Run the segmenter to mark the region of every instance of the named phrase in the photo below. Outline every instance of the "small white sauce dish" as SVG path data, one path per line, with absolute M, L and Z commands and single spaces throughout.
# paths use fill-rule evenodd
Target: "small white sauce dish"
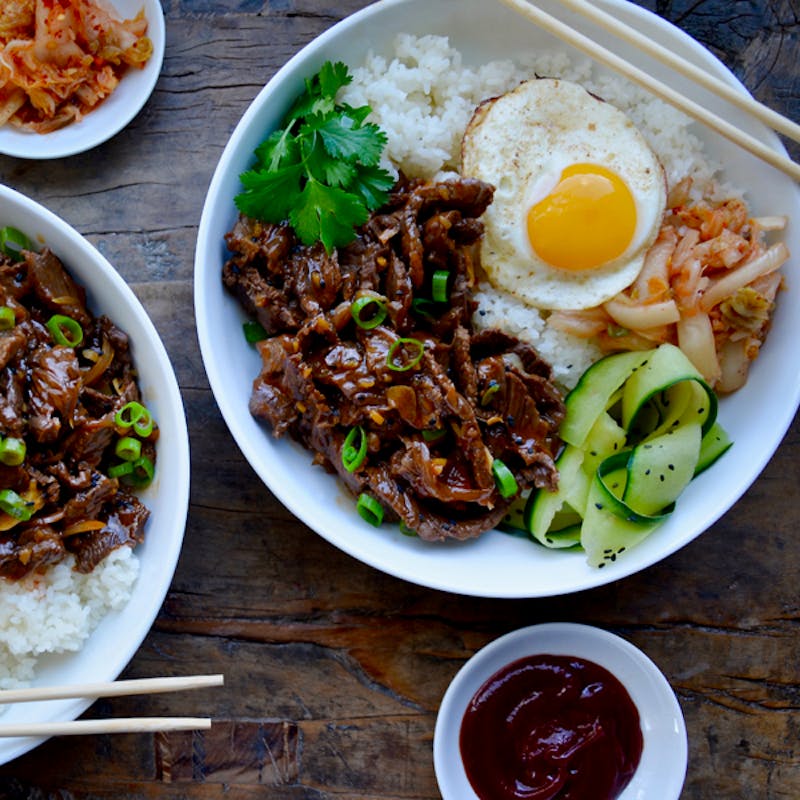
M 470 701 L 479 688 L 499 670 L 518 659 L 538 655 L 568 655 L 594 662 L 612 673 L 624 686 L 638 710 L 644 742 L 640 762 L 629 784 L 619 796 L 618 800 L 677 800 L 681 794 L 688 762 L 688 744 L 684 718 L 678 701 L 668 681 L 651 659 L 635 646 L 616 635 L 595 627 L 572 623 L 546 623 L 520 629 L 498 638 L 468 660 L 451 682 L 442 700 L 435 728 L 433 752 L 435 772 L 443 800 L 477 800 L 463 766 L 459 744 L 461 722 Z
M 152 93 L 158 79 L 164 59 L 166 34 L 164 14 L 159 0 L 110 0 L 119 19 L 133 18 L 143 8 L 148 22 L 147 35 L 153 43 L 153 53 L 142 69 L 132 68 L 126 72 L 113 92 L 96 108 L 79 121 L 52 132 L 43 134 L 21 130 L 9 125 L 0 126 L 0 154 L 35 160 L 44 160 L 66 157 L 92 149 L 111 138 L 129 124 L 142 108 Z

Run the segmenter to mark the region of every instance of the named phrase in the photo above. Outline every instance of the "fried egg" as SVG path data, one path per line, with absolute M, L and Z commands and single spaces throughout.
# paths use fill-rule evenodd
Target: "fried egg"
M 494 200 L 484 215 L 485 233 L 481 247 L 482 266 L 492 284 L 541 309 L 582 309 L 602 304 L 632 283 L 641 270 L 647 250 L 657 236 L 667 202 L 664 169 L 640 132 L 622 111 L 596 97 L 577 84 L 552 78 L 526 81 L 508 93 L 481 104 L 470 121 L 462 142 L 462 175 L 481 179 L 495 186 Z

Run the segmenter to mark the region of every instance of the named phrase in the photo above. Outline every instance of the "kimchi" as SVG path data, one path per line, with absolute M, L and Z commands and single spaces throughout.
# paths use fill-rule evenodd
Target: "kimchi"
M 47 133 L 79 120 L 111 94 L 128 68 L 142 68 L 153 53 L 152 41 L 146 36 L 147 22 L 143 9 L 132 19 L 120 20 L 115 10 L 103 0 L 4 0 L 0 5 L 0 125 L 8 124 L 40 133 Z

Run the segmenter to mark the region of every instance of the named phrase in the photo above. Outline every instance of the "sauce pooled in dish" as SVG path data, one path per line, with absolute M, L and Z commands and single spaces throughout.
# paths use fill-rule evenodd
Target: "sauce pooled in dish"
M 473 789 L 481 800 L 611 800 L 618 797 L 632 777 L 640 760 L 643 744 L 638 711 L 625 688 L 609 671 L 593 662 L 572 656 L 538 655 L 520 659 L 501 669 L 485 682 L 469 703 L 461 725 L 460 748 L 465 770 Z

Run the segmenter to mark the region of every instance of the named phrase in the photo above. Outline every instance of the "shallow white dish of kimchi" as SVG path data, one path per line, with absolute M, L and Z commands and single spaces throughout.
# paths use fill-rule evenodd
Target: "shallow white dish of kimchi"
M 160 73 L 165 47 L 165 20 L 159 0 L 8 0 L 0 5 L 0 154 L 32 159 L 53 159 L 77 154 L 103 143 L 127 126 L 149 99 Z

